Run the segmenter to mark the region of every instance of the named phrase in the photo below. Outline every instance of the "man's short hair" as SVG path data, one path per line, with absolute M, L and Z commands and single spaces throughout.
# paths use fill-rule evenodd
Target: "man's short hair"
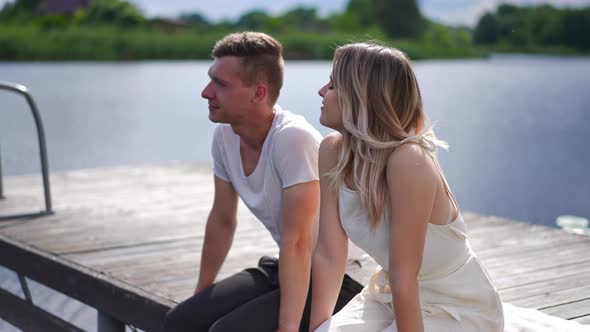
M 255 32 L 241 32 L 227 35 L 222 39 L 216 42 L 212 52 L 213 58 L 220 58 L 226 56 L 235 56 L 241 58 L 242 72 L 241 79 L 244 84 L 251 85 L 261 80 L 267 81 L 269 88 L 269 98 L 273 106 L 278 98 L 283 82 L 284 61 L 282 55 L 282 45 L 276 40 L 267 34 Z

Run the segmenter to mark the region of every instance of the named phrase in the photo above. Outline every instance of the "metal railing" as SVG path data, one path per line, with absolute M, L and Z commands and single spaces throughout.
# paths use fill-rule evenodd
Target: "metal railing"
M 42 172 L 45 203 L 45 209 L 46 210 L 34 213 L 26 213 L 0 216 L 0 221 L 4 220 L 35 217 L 49 215 L 54 213 L 52 209 L 47 156 L 44 131 L 41 118 L 37 109 L 35 102 L 25 86 L 8 82 L 4 82 L 0 81 L 0 90 L 5 90 L 14 92 L 23 96 L 26 100 L 33 115 L 37 131 L 40 155 L 41 168 Z M 3 199 L 3 191 L 1 167 L 1 154 L 0 156 L 0 199 Z
M 0 90 L 8 90 L 23 95 L 27 102 L 33 115 L 35 121 L 38 137 L 45 201 L 45 210 L 37 213 L 28 213 L 0 216 L 0 221 L 21 218 L 26 218 L 42 216 L 53 214 L 51 203 L 51 198 L 47 157 L 44 131 L 41 118 L 37 109 L 35 102 L 25 86 L 7 82 L 0 82 Z M 51 324 L 47 330 L 69 330 L 76 331 L 81 330 L 76 327 L 47 312 L 37 309 L 33 302 L 25 276 L 19 272 L 17 272 L 22 289 L 25 296 L 25 300 L 13 296 L 0 288 L 0 300 L 3 298 L 13 298 L 12 304 L 20 308 L 44 323 Z M 97 331 L 102 332 L 123 332 L 127 329 L 125 323 L 101 311 L 98 311 Z M 2 171 L 1 166 L 1 154 L 0 156 L 0 199 L 3 199 Z M 25 326 L 30 326 L 30 322 L 23 321 L 22 319 L 13 319 Z M 138 330 L 130 325 L 128 325 L 132 331 Z

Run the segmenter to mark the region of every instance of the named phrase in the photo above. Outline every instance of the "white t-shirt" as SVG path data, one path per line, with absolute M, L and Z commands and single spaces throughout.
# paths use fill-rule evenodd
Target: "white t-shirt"
M 240 137 L 234 133 L 230 125 L 226 124 L 221 124 L 215 129 L 212 148 L 212 152 L 214 164 L 213 169 L 215 175 L 220 178 L 231 183 L 242 200 L 254 215 L 261 221 L 271 234 L 276 243 L 280 245 L 280 236 L 282 229 L 282 189 L 298 184 L 319 179 L 318 170 L 318 149 L 323 136 L 301 116 L 292 114 L 276 105 L 274 108 L 275 114 L 271 128 L 264 142 L 257 166 L 249 176 L 244 176 L 240 150 Z M 316 227 L 315 235 L 317 235 L 317 220 Z
M 275 116 L 270 130 L 266 138 L 255 170 L 248 176 L 244 176 L 240 150 L 240 137 L 234 133 L 230 125 L 226 124 L 219 124 L 215 129 L 212 148 L 214 174 L 223 180 L 231 183 L 242 200 L 254 215 L 261 221 L 271 234 L 276 243 L 280 246 L 280 237 L 282 230 L 282 189 L 294 185 L 319 179 L 318 168 L 318 149 L 323 136 L 301 116 L 286 111 L 275 105 Z M 379 267 L 372 258 L 349 241 L 346 273 L 361 284 L 366 285 L 371 275 Z M 314 222 L 314 248 L 317 241 L 319 222 L 318 217 Z

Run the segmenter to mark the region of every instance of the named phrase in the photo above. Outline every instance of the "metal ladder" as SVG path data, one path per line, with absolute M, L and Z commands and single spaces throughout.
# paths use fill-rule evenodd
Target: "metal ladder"
M 26 100 L 33 115 L 37 130 L 41 164 L 45 203 L 45 210 L 38 212 L 17 214 L 0 216 L 0 221 L 23 218 L 29 218 L 50 215 L 54 213 L 52 209 L 49 176 L 45 138 L 42 121 L 34 101 L 28 90 L 25 86 L 13 83 L 0 81 L 0 90 L 7 90 L 22 95 Z M 5 199 L 3 192 L 1 158 L 1 153 L 0 155 L 0 199 Z
M 0 221 L 23 218 L 30 218 L 44 216 L 54 214 L 52 209 L 47 156 L 44 131 L 41 118 L 34 101 L 26 86 L 0 81 L 0 90 L 4 90 L 11 91 L 24 96 L 33 115 L 35 121 L 38 137 L 45 200 L 45 210 L 34 213 L 28 213 L 0 216 Z M 127 329 L 125 323 L 118 320 L 105 313 L 98 311 L 97 331 L 102 332 L 123 332 Z M 26 303 L 30 306 L 34 306 L 31 293 L 29 289 L 26 277 L 20 273 L 17 273 L 25 298 Z M 0 156 L 0 199 L 4 199 L 3 193 L 1 160 L 1 154 Z M 78 330 L 75 326 L 68 324 L 63 330 Z M 40 314 L 43 318 L 52 320 L 54 318 L 51 314 Z M 132 332 L 138 330 L 132 326 L 128 325 Z

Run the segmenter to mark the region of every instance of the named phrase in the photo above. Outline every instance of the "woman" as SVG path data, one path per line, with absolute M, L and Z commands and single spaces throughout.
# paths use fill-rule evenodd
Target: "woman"
M 437 146 L 446 147 L 445 143 L 437 140 L 424 115 L 418 84 L 408 59 L 401 51 L 374 43 L 356 43 L 337 48 L 330 81 L 318 92 L 323 99 L 320 123 L 337 131 L 321 143 L 319 160 L 321 193 L 320 230 L 318 245 L 313 257 L 311 331 L 503 331 L 502 304 L 496 291 L 466 238 L 466 229 L 456 201 L 439 166 L 435 153 Z M 384 268 L 372 277 L 368 286 L 330 320 L 340 285 L 333 280 L 341 280 L 344 272 L 348 237 L 377 261 Z

